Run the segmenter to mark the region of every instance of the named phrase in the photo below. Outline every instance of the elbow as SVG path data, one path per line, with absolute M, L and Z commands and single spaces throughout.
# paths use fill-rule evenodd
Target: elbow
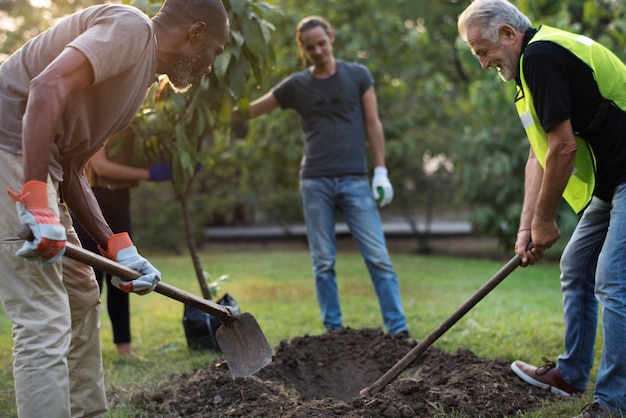
M 571 141 L 559 149 L 559 153 L 564 159 L 574 161 L 578 146 L 577 145 L 576 141 Z
M 32 79 L 29 86 L 28 107 L 40 108 L 46 108 L 48 112 L 54 109 L 60 109 L 64 107 L 65 102 L 58 83 L 48 77 L 42 76 L 41 75 Z
M 40 74 L 32 79 L 30 83 L 29 88 L 30 95 L 40 95 L 43 97 L 50 97 L 50 95 L 56 95 L 55 90 L 55 85 L 54 81 L 45 76 Z
M 568 135 L 565 137 L 561 136 L 557 136 L 553 138 L 549 137 L 548 158 L 556 158 L 560 160 L 574 160 L 578 147 L 576 139 L 574 135 Z
M 372 136 L 378 134 L 382 136 L 384 131 L 383 132 L 383 127 L 381 122 L 380 119 L 376 118 L 371 118 L 366 120 L 366 130 L 369 136 Z

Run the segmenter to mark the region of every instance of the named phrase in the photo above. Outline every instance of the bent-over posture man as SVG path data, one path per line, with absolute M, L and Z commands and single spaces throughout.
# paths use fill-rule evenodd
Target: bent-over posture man
M 0 187 L 10 195 L 0 199 L 0 299 L 13 324 L 13 369 L 18 415 L 22 417 L 92 417 L 104 415 L 107 410 L 99 336 L 99 289 L 91 267 L 62 257 L 66 241 L 79 245 L 68 211 L 68 206 L 105 254 L 114 260 L 144 274 L 133 282 L 113 281 L 124 291 L 144 294 L 154 289 L 161 275 L 137 250 L 126 233 L 113 234 L 103 217 L 83 172 L 83 165 L 104 143 L 107 138 L 129 124 L 143 102 L 156 74 L 166 74 L 174 86 L 184 90 L 210 71 L 214 57 L 222 52 L 228 37 L 227 11 L 219 0 L 168 0 L 152 20 L 135 8 L 122 5 L 93 6 L 62 19 L 56 25 L 32 39 L 0 65 Z M 20 225 L 28 227 L 33 240 L 17 239 Z

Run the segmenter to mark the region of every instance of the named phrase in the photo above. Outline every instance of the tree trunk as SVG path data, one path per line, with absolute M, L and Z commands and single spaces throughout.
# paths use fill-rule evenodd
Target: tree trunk
M 191 216 L 189 209 L 189 198 L 186 192 L 179 195 L 180 200 L 186 238 L 187 244 L 199 285 L 204 299 L 211 300 L 211 293 L 206 281 L 198 254 L 198 251 L 192 228 Z

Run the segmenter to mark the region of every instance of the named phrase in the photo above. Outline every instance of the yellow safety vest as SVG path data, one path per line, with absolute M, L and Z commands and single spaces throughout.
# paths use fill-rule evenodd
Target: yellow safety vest
M 589 66 L 593 72 L 601 94 L 604 98 L 613 102 L 622 109 L 626 109 L 626 66 L 611 51 L 589 38 L 543 25 L 528 43 L 544 40 L 553 42 L 566 48 Z M 574 170 L 563 193 L 563 197 L 576 213 L 581 212 L 588 204 L 592 197 L 595 186 L 595 158 L 589 145 L 583 138 L 576 136 L 578 146 L 575 158 Z M 542 167 L 545 168 L 546 156 L 548 148 L 548 135 L 543 129 L 537 116 L 532 97 L 523 73 L 523 53 L 520 59 L 520 72 L 521 86 L 517 86 L 516 107 L 534 153 Z

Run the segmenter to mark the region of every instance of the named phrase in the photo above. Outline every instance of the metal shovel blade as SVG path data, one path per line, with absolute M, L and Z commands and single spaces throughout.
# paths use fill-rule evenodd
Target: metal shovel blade
M 229 367 L 233 377 L 249 377 L 271 362 L 273 354 L 273 350 L 253 315 L 249 313 L 236 314 L 233 310 L 179 289 L 164 282 L 160 281 L 157 285 L 155 292 L 189 305 L 219 318 L 222 323 L 216 333 L 216 338 Z M 65 256 L 126 280 L 133 280 L 140 276 L 139 273 L 109 259 L 91 252 L 67 241 Z
M 242 377 L 249 377 L 266 366 L 272 361 L 273 351 L 254 316 L 249 313 L 245 312 L 236 316 L 235 320 L 231 321 L 219 327 L 216 333 L 216 338 L 226 360 L 230 371 L 233 378 Z

